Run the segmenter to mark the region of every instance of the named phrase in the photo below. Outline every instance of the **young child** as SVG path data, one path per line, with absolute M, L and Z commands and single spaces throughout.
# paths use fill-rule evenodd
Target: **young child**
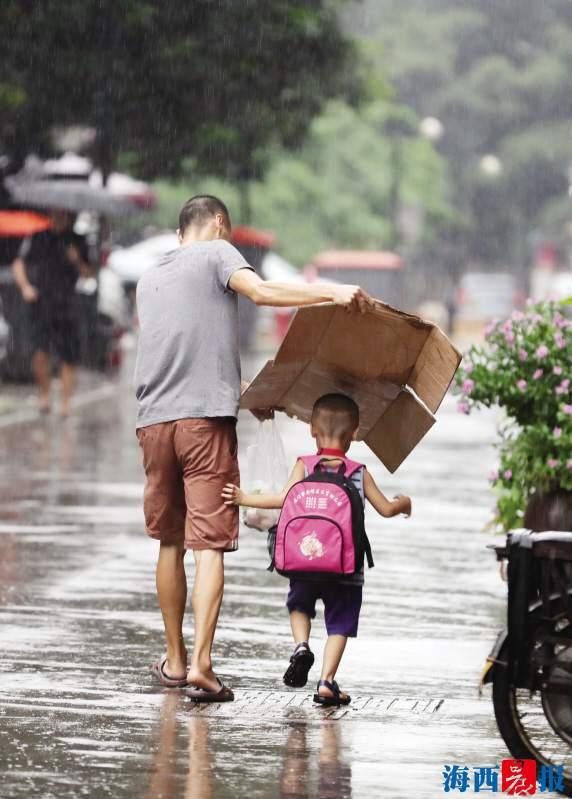
M 355 574 L 338 576 L 318 575 L 291 579 L 287 602 L 295 647 L 283 679 L 285 684 L 292 687 L 301 687 L 305 685 L 314 660 L 309 644 L 311 621 L 315 616 L 316 601 L 321 598 L 324 604 L 326 629 L 328 637 L 324 652 L 321 676 L 313 700 L 320 705 L 345 705 L 350 703 L 350 697 L 341 691 L 335 680 L 348 637 L 356 637 L 361 606 L 364 575 L 363 570 Z M 309 432 L 316 440 L 319 455 L 323 456 L 325 467 L 334 471 L 344 462 L 351 443 L 355 439 L 359 424 L 359 408 L 353 400 L 342 394 L 327 394 L 318 399 L 313 408 Z M 406 496 L 398 496 L 392 500 L 387 499 L 377 487 L 372 477 L 363 464 L 350 478 L 359 490 L 362 501 L 367 500 L 381 516 L 390 517 L 400 514 L 411 515 L 411 499 Z M 260 508 L 281 508 L 287 493 L 292 486 L 307 476 L 303 459 L 298 459 L 281 494 L 247 494 L 234 484 L 227 484 L 222 493 L 225 503 Z

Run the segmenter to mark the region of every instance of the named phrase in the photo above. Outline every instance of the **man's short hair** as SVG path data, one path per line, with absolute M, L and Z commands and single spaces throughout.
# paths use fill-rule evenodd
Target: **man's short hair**
M 322 396 L 316 401 L 313 407 L 311 420 L 313 425 L 320 434 L 328 437 L 343 438 L 349 436 L 359 427 L 359 409 L 354 400 L 344 394 L 331 393 Z
M 186 229 L 191 226 L 201 228 L 211 219 L 217 214 L 222 214 L 228 226 L 230 227 L 230 215 L 226 206 L 221 200 L 214 196 L 205 194 L 191 197 L 185 204 L 181 210 L 179 216 L 179 229 L 180 235 L 183 235 Z

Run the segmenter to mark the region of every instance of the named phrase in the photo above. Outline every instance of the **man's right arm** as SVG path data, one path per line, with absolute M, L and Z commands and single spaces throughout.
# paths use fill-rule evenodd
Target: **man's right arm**
M 265 281 L 253 271 L 245 268 L 237 270 L 231 277 L 228 284 L 230 289 L 246 297 L 259 306 L 286 307 L 298 307 L 320 303 L 331 302 L 352 309 L 358 309 L 364 313 L 374 301 L 359 286 L 331 283 L 284 283 L 272 281 Z
M 32 285 L 28 279 L 25 262 L 22 257 L 17 257 L 12 264 L 12 270 L 15 281 L 23 297 L 26 302 L 35 302 L 39 295 L 38 290 Z

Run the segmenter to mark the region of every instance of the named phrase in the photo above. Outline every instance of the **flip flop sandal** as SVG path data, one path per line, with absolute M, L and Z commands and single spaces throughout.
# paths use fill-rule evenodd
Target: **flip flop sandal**
M 164 669 L 168 658 L 164 656 L 151 666 L 151 671 L 162 686 L 170 688 L 182 688 L 187 686 L 188 683 L 186 675 L 184 678 L 175 678 L 168 675 Z
M 191 685 L 184 693 L 195 703 L 214 703 L 234 701 L 234 694 L 231 689 L 224 685 L 220 678 L 216 677 L 220 687 L 219 691 L 212 691 L 200 688 Z
M 351 701 L 351 697 L 349 695 L 342 699 L 340 689 L 336 681 L 331 682 L 324 680 L 319 680 L 317 684 L 317 690 L 313 698 L 314 703 L 326 707 L 346 705 L 349 705 Z M 321 686 L 325 687 L 332 692 L 333 696 L 323 696 L 319 694 L 319 689 Z
M 308 674 L 314 662 L 314 655 L 307 644 L 298 644 L 290 658 L 290 664 L 283 676 L 283 681 L 286 686 L 298 688 L 305 686 L 308 679 Z

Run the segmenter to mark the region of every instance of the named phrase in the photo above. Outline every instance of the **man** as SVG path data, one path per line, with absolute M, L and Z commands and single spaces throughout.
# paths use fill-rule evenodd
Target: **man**
M 39 408 L 42 413 L 50 412 L 51 376 L 50 354 L 55 354 L 60 362 L 61 396 L 61 413 L 64 417 L 69 415 L 71 398 L 75 381 L 76 366 L 79 358 L 79 338 L 73 304 L 76 284 L 79 274 L 89 274 L 91 270 L 85 238 L 73 232 L 74 216 L 66 211 L 55 210 L 50 213 L 51 227 L 45 231 L 23 240 L 19 253 L 12 266 L 14 277 L 24 300 L 29 305 L 33 354 L 32 369 L 39 391 Z
M 263 281 L 230 243 L 231 225 L 227 207 L 218 199 L 207 194 L 191 198 L 180 212 L 178 236 L 181 246 L 144 274 L 136 288 L 140 333 L 135 378 L 138 403 L 137 433 L 142 450 L 146 479 L 144 506 L 148 534 L 161 542 L 157 567 L 157 589 L 166 635 L 166 654 L 152 668 L 160 683 L 173 688 L 188 685 L 187 694 L 197 701 L 230 701 L 233 692 L 221 683 L 212 668 L 211 651 L 224 589 L 224 553 L 238 548 L 238 508 L 223 504 L 220 493 L 226 483 L 238 481 L 236 422 L 241 388 L 238 337 L 237 293 L 262 306 L 300 306 L 330 301 L 351 309 L 365 310 L 371 300 L 359 287 L 336 284 L 287 284 Z M 182 632 L 187 593 L 184 557 L 186 549 L 193 549 L 196 571 L 192 596 L 195 630 L 192 658 L 189 667 Z

